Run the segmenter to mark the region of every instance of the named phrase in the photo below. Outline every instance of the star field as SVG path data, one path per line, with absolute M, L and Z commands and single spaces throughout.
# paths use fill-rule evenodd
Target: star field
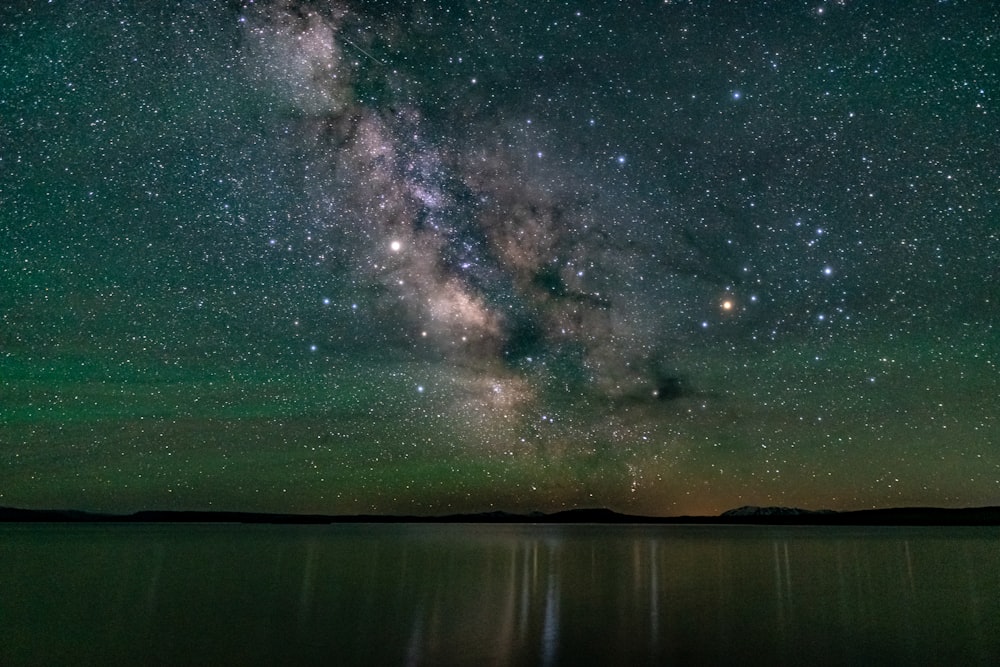
M 985 3 L 924 1 L 897 6 L 858 2 L 644 3 L 412 2 L 115 2 L 99 9 L 69 1 L 9 4 L 0 16 L 0 505 L 120 510 L 153 508 L 412 513 L 606 506 L 646 514 L 713 513 L 744 504 L 850 508 L 898 505 L 999 504 L 1000 194 L 999 15 Z

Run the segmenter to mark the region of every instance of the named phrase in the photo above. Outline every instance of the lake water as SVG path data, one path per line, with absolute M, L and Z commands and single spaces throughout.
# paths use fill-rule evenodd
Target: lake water
M 320 526 L 0 524 L 0 665 L 641 665 L 721 665 L 1000 664 L 1000 528 L 900 528 L 363 524 Z

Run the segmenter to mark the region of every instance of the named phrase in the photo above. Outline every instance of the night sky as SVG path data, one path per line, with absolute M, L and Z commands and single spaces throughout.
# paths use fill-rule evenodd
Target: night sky
M 713 513 L 744 504 L 850 509 L 876 506 L 1000 504 L 1000 10 L 983 1 L 694 1 L 147 1 L 15 0 L 0 10 L 0 505 L 122 511 L 152 508 L 415 514 L 601 506 L 643 514 Z

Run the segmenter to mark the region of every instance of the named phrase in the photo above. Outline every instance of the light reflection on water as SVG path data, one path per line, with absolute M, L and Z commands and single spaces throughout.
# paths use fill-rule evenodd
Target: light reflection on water
M 0 665 L 89 664 L 583 665 L 588 664 L 1000 664 L 1000 528 L 821 528 L 487 525 L 397 525 L 285 527 L 185 525 L 0 525 Z

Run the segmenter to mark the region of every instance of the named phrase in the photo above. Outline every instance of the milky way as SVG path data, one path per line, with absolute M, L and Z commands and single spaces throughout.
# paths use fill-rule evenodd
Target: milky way
M 671 337 L 671 308 L 626 285 L 622 265 L 636 271 L 645 253 L 616 232 L 616 211 L 600 203 L 599 174 L 548 173 L 524 164 L 526 147 L 518 145 L 518 131 L 492 119 L 470 121 L 451 135 L 425 121 L 418 103 L 394 78 L 404 76 L 370 53 L 379 31 L 347 37 L 351 23 L 349 10 L 294 5 L 247 15 L 250 62 L 289 102 L 295 129 L 320 177 L 316 194 L 337 218 L 326 224 L 357 239 L 353 261 L 356 280 L 383 288 L 378 306 L 399 321 L 418 348 L 439 359 L 476 369 L 477 375 L 499 374 L 488 386 L 498 391 L 509 379 L 537 380 L 538 368 L 560 359 L 571 373 L 602 393 L 645 392 L 652 397 L 658 389 L 656 371 Z M 366 104 L 357 94 L 361 69 L 375 70 L 364 75 L 389 92 L 377 109 Z M 444 116 L 454 124 L 469 113 L 466 100 L 455 100 Z M 670 265 L 655 271 L 664 283 L 674 278 Z M 665 234 L 672 235 L 671 221 L 663 221 Z
M 904 10 L 853 3 L 762 3 L 754 9 L 666 2 L 622 10 L 616 2 L 540 7 L 530 3 L 369 3 L 225 2 L 205 9 L 173 2 L 145 12 L 137 2 L 87 12 L 71 3 L 0 10 L 0 225 L 7 242 L 0 271 L 3 504 L 111 509 L 165 507 L 347 512 L 434 512 L 603 505 L 646 513 L 712 512 L 747 503 L 837 507 L 997 503 L 1000 475 L 997 441 L 997 165 L 988 157 L 1000 131 L 995 115 L 998 70 L 990 36 L 998 17 L 967 3 L 922 3 Z

